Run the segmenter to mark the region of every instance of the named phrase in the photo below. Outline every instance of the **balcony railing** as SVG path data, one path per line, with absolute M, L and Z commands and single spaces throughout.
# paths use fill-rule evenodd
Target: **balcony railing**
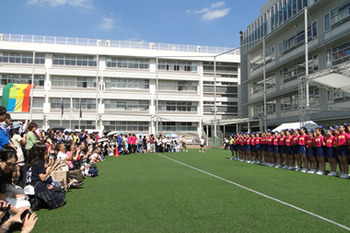
M 107 47 L 124 48 L 147 49 L 154 50 L 180 51 L 187 52 L 210 53 L 222 53 L 230 51 L 233 48 L 219 47 L 188 45 L 176 44 L 156 43 L 140 41 L 139 42 L 135 41 L 111 40 L 99 39 L 77 38 L 64 37 L 48 36 L 32 35 L 14 34 L 10 34 L 2 33 L 0 36 L 0 41 L 19 42 L 32 43 L 55 44 L 87 46 Z M 228 54 L 232 54 L 239 55 L 241 50 L 237 49 Z

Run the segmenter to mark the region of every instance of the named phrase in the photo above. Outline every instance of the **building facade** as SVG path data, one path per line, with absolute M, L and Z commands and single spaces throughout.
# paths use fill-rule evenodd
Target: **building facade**
M 40 127 L 47 128 L 63 127 L 73 129 L 82 129 L 115 130 L 126 133 L 163 134 L 170 133 L 187 134 L 200 136 L 204 133 L 205 125 L 212 121 L 214 114 L 214 86 L 216 86 L 216 111 L 218 120 L 238 117 L 238 103 L 237 88 L 240 78 L 239 51 L 232 51 L 216 57 L 216 81 L 214 85 L 214 56 L 230 49 L 200 46 L 160 44 L 140 42 L 37 36 L 5 34 L 0 34 L 0 74 L 1 82 L 0 90 L 8 83 L 31 83 L 33 74 L 36 86 L 33 91 L 32 113 L 15 112 L 11 113 L 13 119 L 23 120 L 30 119 L 39 123 Z
M 343 81 L 348 82 L 346 78 L 350 78 L 350 2 L 346 0 L 329 1 L 325 0 L 269 0 L 261 9 L 261 14 L 255 21 L 251 23 L 241 35 L 241 43 L 242 47 L 241 56 L 242 103 L 243 115 L 256 120 L 252 127 L 262 129 L 266 120 L 267 127 L 271 128 L 285 122 L 298 122 L 302 113 L 300 108 L 305 104 L 307 97 L 302 93 L 308 93 L 309 98 L 306 107 L 307 111 L 306 115 L 308 120 L 312 120 L 322 125 L 332 125 L 350 121 L 348 111 L 350 104 L 347 91 L 333 85 L 340 81 L 333 74 L 343 77 Z M 328 84 L 318 82 L 316 78 L 321 73 L 328 80 Z M 305 43 L 305 30 L 307 26 L 308 50 L 308 55 L 305 55 L 306 48 Z M 306 81 L 309 85 L 306 92 L 302 92 Z M 308 57 L 308 76 L 306 76 L 306 57 Z M 305 20 L 305 12 L 307 12 L 307 20 Z M 264 106 L 266 101 L 266 113 Z

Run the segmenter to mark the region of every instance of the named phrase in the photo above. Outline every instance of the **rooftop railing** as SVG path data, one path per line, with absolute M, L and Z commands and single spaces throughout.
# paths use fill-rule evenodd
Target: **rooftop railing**
M 64 37 L 48 36 L 32 35 L 14 34 L 10 34 L 2 33 L 0 36 L 0 41 L 18 42 L 33 43 L 56 44 L 86 46 L 108 47 L 121 48 L 148 49 L 153 50 L 180 51 L 187 52 L 210 53 L 223 53 L 231 50 L 233 48 L 219 47 L 188 45 L 176 44 L 156 43 L 140 41 L 139 42 L 135 41 L 111 40 L 100 39 L 78 38 Z M 229 53 L 239 55 L 241 50 L 237 49 Z

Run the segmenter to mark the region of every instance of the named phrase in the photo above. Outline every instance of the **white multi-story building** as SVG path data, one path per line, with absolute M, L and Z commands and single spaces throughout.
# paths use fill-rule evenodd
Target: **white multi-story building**
M 11 113 L 13 119 L 23 120 L 31 118 L 44 128 L 64 127 L 74 129 L 84 129 L 115 130 L 127 133 L 170 133 L 189 134 L 200 136 L 209 128 L 204 125 L 212 124 L 216 105 L 216 120 L 238 118 L 238 103 L 237 88 L 240 78 L 239 51 L 228 52 L 230 49 L 201 46 L 177 45 L 140 42 L 37 36 L 5 34 L 0 34 L 0 69 L 1 89 L 8 83 L 31 83 L 33 73 L 36 86 L 33 92 L 32 113 L 15 112 Z M 214 56 L 216 56 L 216 80 L 214 84 Z M 216 104 L 214 104 L 214 85 L 216 89 Z M 64 105 L 63 116 L 61 111 L 62 100 Z M 33 55 L 36 59 L 33 65 Z
M 242 107 L 243 116 L 253 119 L 259 119 L 251 126 L 255 128 L 262 128 L 265 113 L 267 125 L 270 128 L 286 122 L 296 122 L 309 119 L 326 126 L 349 122 L 349 111 L 350 103 L 349 99 L 350 71 L 350 2 L 346 0 L 329 1 L 325 0 L 269 0 L 262 6 L 260 16 L 248 26 L 241 36 L 241 42 L 242 48 L 241 57 Z M 307 46 L 304 40 L 307 36 Z M 263 100 L 266 95 L 266 102 Z

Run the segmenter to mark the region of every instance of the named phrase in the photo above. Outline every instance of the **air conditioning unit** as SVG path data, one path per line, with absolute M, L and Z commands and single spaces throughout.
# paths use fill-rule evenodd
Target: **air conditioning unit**
M 101 40 L 97 40 L 96 44 L 97 46 L 101 46 L 102 42 Z
M 154 43 L 150 43 L 149 46 L 150 49 L 154 49 L 155 48 L 155 44 Z
M 105 43 L 105 45 L 106 47 L 110 47 L 111 43 L 110 40 L 106 40 Z
M 196 52 L 201 52 L 201 46 L 197 46 L 196 48 Z

